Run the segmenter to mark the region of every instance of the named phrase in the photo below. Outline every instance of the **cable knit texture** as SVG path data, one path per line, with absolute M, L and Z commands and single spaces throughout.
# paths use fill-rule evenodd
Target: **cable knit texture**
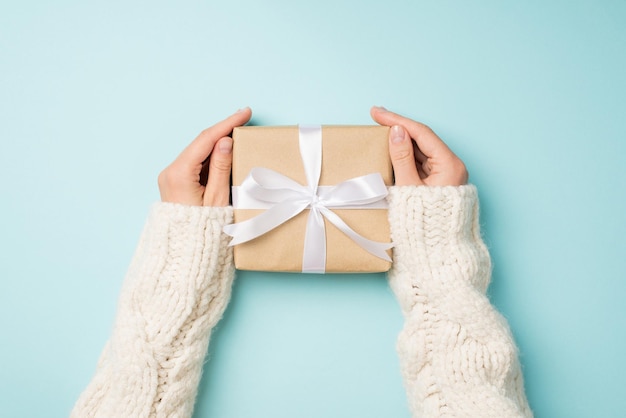
M 394 264 L 388 276 L 406 319 L 397 346 L 411 410 L 415 418 L 443 417 L 500 418 L 532 416 L 524 394 L 523 382 L 515 346 L 505 320 L 492 307 L 485 294 L 490 278 L 490 259 L 479 232 L 477 192 L 473 186 L 449 187 L 404 187 L 390 187 L 389 219 L 394 243 Z M 152 210 L 121 293 L 116 323 L 112 335 L 101 356 L 95 376 L 76 404 L 71 417 L 191 417 L 211 330 L 221 317 L 229 298 L 233 277 L 232 255 L 222 228 L 232 217 L 232 208 L 196 207 L 159 203 Z
M 397 347 L 410 406 L 414 417 L 460 417 L 485 418 L 532 417 L 524 392 L 523 381 L 515 345 L 505 320 L 492 306 L 485 294 L 490 278 L 491 268 L 489 254 L 480 236 L 477 192 L 473 185 L 457 187 L 424 187 L 406 186 L 390 188 L 389 203 L 389 216 L 393 240 L 395 244 L 393 265 L 389 275 L 390 284 L 401 306 L 406 321 L 398 339 Z
M 234 270 L 231 249 L 227 247 L 228 237 L 221 232 L 224 225 L 232 221 L 232 208 L 194 207 L 168 203 L 158 203 L 153 207 L 144 230 L 136 253 L 123 286 L 113 333 L 102 354 L 94 377 L 79 399 L 72 412 L 72 417 L 191 417 L 211 330 L 221 317 L 229 299 Z

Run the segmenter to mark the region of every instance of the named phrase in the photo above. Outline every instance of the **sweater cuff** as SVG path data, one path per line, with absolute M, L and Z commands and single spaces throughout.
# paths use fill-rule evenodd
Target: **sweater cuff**
M 458 285 L 460 281 L 469 282 L 481 291 L 486 291 L 490 276 L 490 262 L 488 253 L 480 235 L 477 191 L 474 185 L 435 187 L 425 186 L 394 186 L 389 189 L 389 217 L 392 239 L 395 245 L 393 253 L 394 260 L 390 276 L 397 295 L 414 295 L 417 288 L 421 294 L 430 290 L 434 292 L 445 292 L 448 287 Z M 411 277 L 410 280 L 397 281 L 396 277 Z M 412 300 L 402 304 L 408 306 L 416 301 Z
M 152 206 L 125 284 L 131 286 L 139 280 L 154 284 L 163 273 L 172 273 L 172 277 L 177 277 L 181 280 L 187 280 L 191 277 L 195 277 L 203 271 L 212 271 L 217 268 L 221 269 L 232 262 L 232 252 L 228 244 L 230 238 L 221 231 L 224 226 L 232 221 L 233 207 L 209 207 L 193 206 L 164 202 L 158 202 Z
M 197 223 L 206 225 L 207 224 L 217 227 L 218 224 L 223 226 L 232 222 L 233 210 L 232 206 L 221 207 L 193 206 L 167 202 L 157 202 L 152 206 L 149 217 L 149 223 L 155 225 L 169 225 L 174 228 L 184 228 Z
M 438 245 L 452 234 L 457 234 L 466 232 L 477 218 L 477 191 L 474 185 L 466 185 L 462 186 L 446 186 L 442 187 L 424 186 L 394 186 L 389 188 L 389 218 L 393 242 L 400 243 L 403 250 L 408 245 L 406 249 L 415 250 L 416 246 L 421 249 L 425 245 L 433 247 Z

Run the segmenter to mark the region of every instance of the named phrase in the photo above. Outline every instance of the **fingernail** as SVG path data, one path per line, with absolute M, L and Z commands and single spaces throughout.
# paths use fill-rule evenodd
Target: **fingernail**
M 219 148 L 220 152 L 226 154 L 230 154 L 232 151 L 232 139 L 230 138 L 224 138 L 226 139 L 222 139 L 219 143 Z
M 241 113 L 247 110 L 248 109 L 250 108 L 247 105 L 246 107 L 238 109 L 235 113 Z
M 397 144 L 403 142 L 405 138 L 405 132 L 403 127 L 399 125 L 396 125 L 391 128 L 391 142 Z
M 387 111 L 387 109 L 383 106 L 375 106 L 378 110 L 383 111 Z

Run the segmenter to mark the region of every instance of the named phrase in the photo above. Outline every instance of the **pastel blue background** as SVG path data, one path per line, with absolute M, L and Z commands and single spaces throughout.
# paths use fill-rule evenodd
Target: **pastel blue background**
M 377 103 L 429 124 L 466 163 L 481 196 L 483 231 L 495 264 L 490 299 L 508 319 L 519 346 L 529 400 L 537 417 L 622 417 L 625 409 L 626 287 L 626 168 L 626 3 L 622 1 L 408 1 L 180 1 L 29 1 L 0 3 L 0 415 L 4 417 L 65 417 L 92 375 L 101 349 L 111 330 L 118 293 L 151 202 L 158 200 L 156 176 L 198 132 L 240 107 L 251 105 L 256 124 L 334 123 L 368 124 L 370 106 Z M 383 275 L 319 276 L 239 273 L 230 306 L 213 337 L 195 417 L 409 417 L 394 346 L 403 319 Z

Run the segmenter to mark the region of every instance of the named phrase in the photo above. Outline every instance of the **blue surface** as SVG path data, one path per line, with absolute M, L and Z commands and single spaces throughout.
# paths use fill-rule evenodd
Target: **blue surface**
M 430 124 L 465 161 L 481 196 L 483 230 L 495 263 L 490 298 L 509 320 L 520 349 L 529 399 L 537 417 L 622 417 L 625 409 L 626 341 L 626 206 L 624 157 L 626 153 L 626 3 L 619 1 L 435 2 L 391 0 L 383 3 L 370 1 L 263 2 L 45 1 L 1 2 L 0 7 L 0 310 L 0 415 L 7 417 L 65 417 L 92 375 L 100 351 L 110 333 L 119 289 L 151 202 L 158 200 L 156 176 L 200 130 L 240 107 L 251 105 L 257 124 L 327 123 L 369 124 L 369 105 L 380 104 Z M 215 333 L 200 390 L 196 417 L 409 417 L 393 345 L 403 320 L 383 275 L 315 276 L 245 273 L 237 277 L 232 303 Z

